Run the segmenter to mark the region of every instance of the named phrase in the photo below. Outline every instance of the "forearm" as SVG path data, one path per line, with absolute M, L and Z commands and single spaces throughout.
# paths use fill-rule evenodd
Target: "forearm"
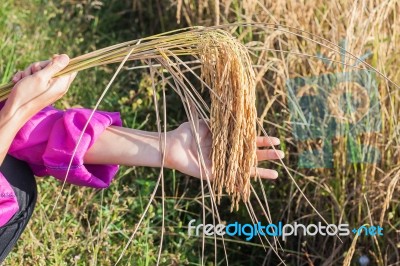
M 161 167 L 162 155 L 160 148 L 159 135 L 157 132 L 150 132 L 126 128 L 112 126 L 103 132 L 86 154 L 83 161 L 88 164 L 115 164 L 131 166 Z

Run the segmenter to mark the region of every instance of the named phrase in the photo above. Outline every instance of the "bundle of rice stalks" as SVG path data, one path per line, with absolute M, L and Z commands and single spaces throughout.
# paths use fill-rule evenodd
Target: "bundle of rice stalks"
M 231 197 L 233 206 L 237 208 L 240 200 L 247 202 L 250 195 L 250 176 L 252 168 L 256 166 L 256 121 L 257 117 L 255 106 L 255 76 L 247 49 L 237 40 L 224 30 L 207 28 L 186 29 L 162 34 L 119 44 L 105 48 L 71 59 L 70 63 L 58 76 L 98 66 L 114 63 L 137 60 L 154 60 L 159 62 L 167 69 L 171 69 L 171 57 L 174 61 L 181 56 L 193 56 L 200 60 L 203 81 L 211 93 L 210 127 L 212 135 L 212 171 L 214 196 L 220 200 L 224 189 Z M 10 83 L 0 87 L 0 100 L 6 100 L 14 84 Z M 171 74 L 178 83 L 185 84 L 184 78 L 180 75 Z M 204 109 L 197 112 L 196 119 Z M 210 173 L 207 173 L 206 179 L 211 178 Z M 188 90 L 187 86 L 180 86 Z
M 250 196 L 250 170 L 257 165 L 255 140 L 256 136 L 256 122 L 257 116 L 255 108 L 256 97 L 255 92 L 255 76 L 247 50 L 235 39 L 227 35 L 220 36 L 216 35 L 209 35 L 200 46 L 200 56 L 202 64 L 202 74 L 207 84 L 211 84 L 213 89 L 211 111 L 211 131 L 213 135 L 213 147 L 212 156 L 214 181 L 213 186 L 219 202 L 224 187 L 228 194 L 232 196 L 232 203 L 236 205 L 237 210 L 240 199 L 247 202 Z

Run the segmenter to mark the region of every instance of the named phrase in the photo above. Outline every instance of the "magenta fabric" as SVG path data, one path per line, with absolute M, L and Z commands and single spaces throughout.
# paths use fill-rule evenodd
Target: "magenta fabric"
M 66 111 L 62 111 L 51 107 L 47 107 L 30 119 L 18 133 L 11 146 L 8 153 L 14 157 L 24 161 L 29 164 L 35 175 L 40 176 L 45 176 L 50 175 L 64 182 L 66 176 L 68 167 L 76 145 L 83 129 L 92 111 L 88 109 L 70 109 Z M 96 188 L 105 188 L 109 186 L 112 179 L 118 170 L 118 165 L 89 165 L 83 163 L 83 158 L 86 152 L 93 144 L 101 133 L 108 127 L 112 125 L 121 126 L 122 124 L 119 113 L 115 112 L 108 112 L 96 111 L 84 133 L 72 162 L 66 181 L 68 183 Z M 4 225 L 18 210 L 18 205 L 13 190 L 3 176 L 0 175 L 0 193 L 4 192 L 9 197 L 0 197 L 0 226 Z

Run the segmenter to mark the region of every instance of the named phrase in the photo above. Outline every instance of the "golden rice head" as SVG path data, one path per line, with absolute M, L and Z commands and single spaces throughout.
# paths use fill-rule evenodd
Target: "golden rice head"
M 213 189 L 219 204 L 224 188 L 226 193 L 230 196 L 232 201 L 231 212 L 235 206 L 237 211 L 240 199 L 247 203 L 250 197 L 251 170 L 257 165 L 256 148 L 256 122 L 257 116 L 255 104 L 256 100 L 255 89 L 256 83 L 250 57 L 246 48 L 240 42 L 225 31 L 205 32 L 201 39 L 200 52 L 200 57 L 202 65 L 202 76 L 211 89 L 211 106 L 210 123 L 212 135 L 212 159 Z

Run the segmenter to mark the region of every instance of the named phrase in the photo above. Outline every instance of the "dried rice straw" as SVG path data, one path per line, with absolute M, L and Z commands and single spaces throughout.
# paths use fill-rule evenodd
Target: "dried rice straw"
M 256 152 L 256 121 L 257 117 L 255 103 L 255 76 L 247 49 L 240 42 L 227 32 L 221 29 L 199 27 L 180 30 L 144 38 L 139 41 L 135 40 L 108 47 L 71 59 L 70 63 L 62 72 L 58 73 L 55 77 L 90 68 L 97 66 L 122 62 L 129 53 L 127 61 L 140 60 L 159 59 L 165 57 L 165 53 L 159 51 L 166 51 L 174 56 L 190 55 L 199 57 L 201 65 L 202 77 L 210 90 L 211 100 L 210 122 L 212 137 L 213 188 L 215 197 L 220 201 L 224 188 L 232 200 L 231 211 L 235 205 L 237 210 L 240 200 L 247 202 L 250 196 L 250 176 L 252 168 L 257 165 Z M 0 87 L 0 101 L 6 100 L 14 84 L 8 83 Z

